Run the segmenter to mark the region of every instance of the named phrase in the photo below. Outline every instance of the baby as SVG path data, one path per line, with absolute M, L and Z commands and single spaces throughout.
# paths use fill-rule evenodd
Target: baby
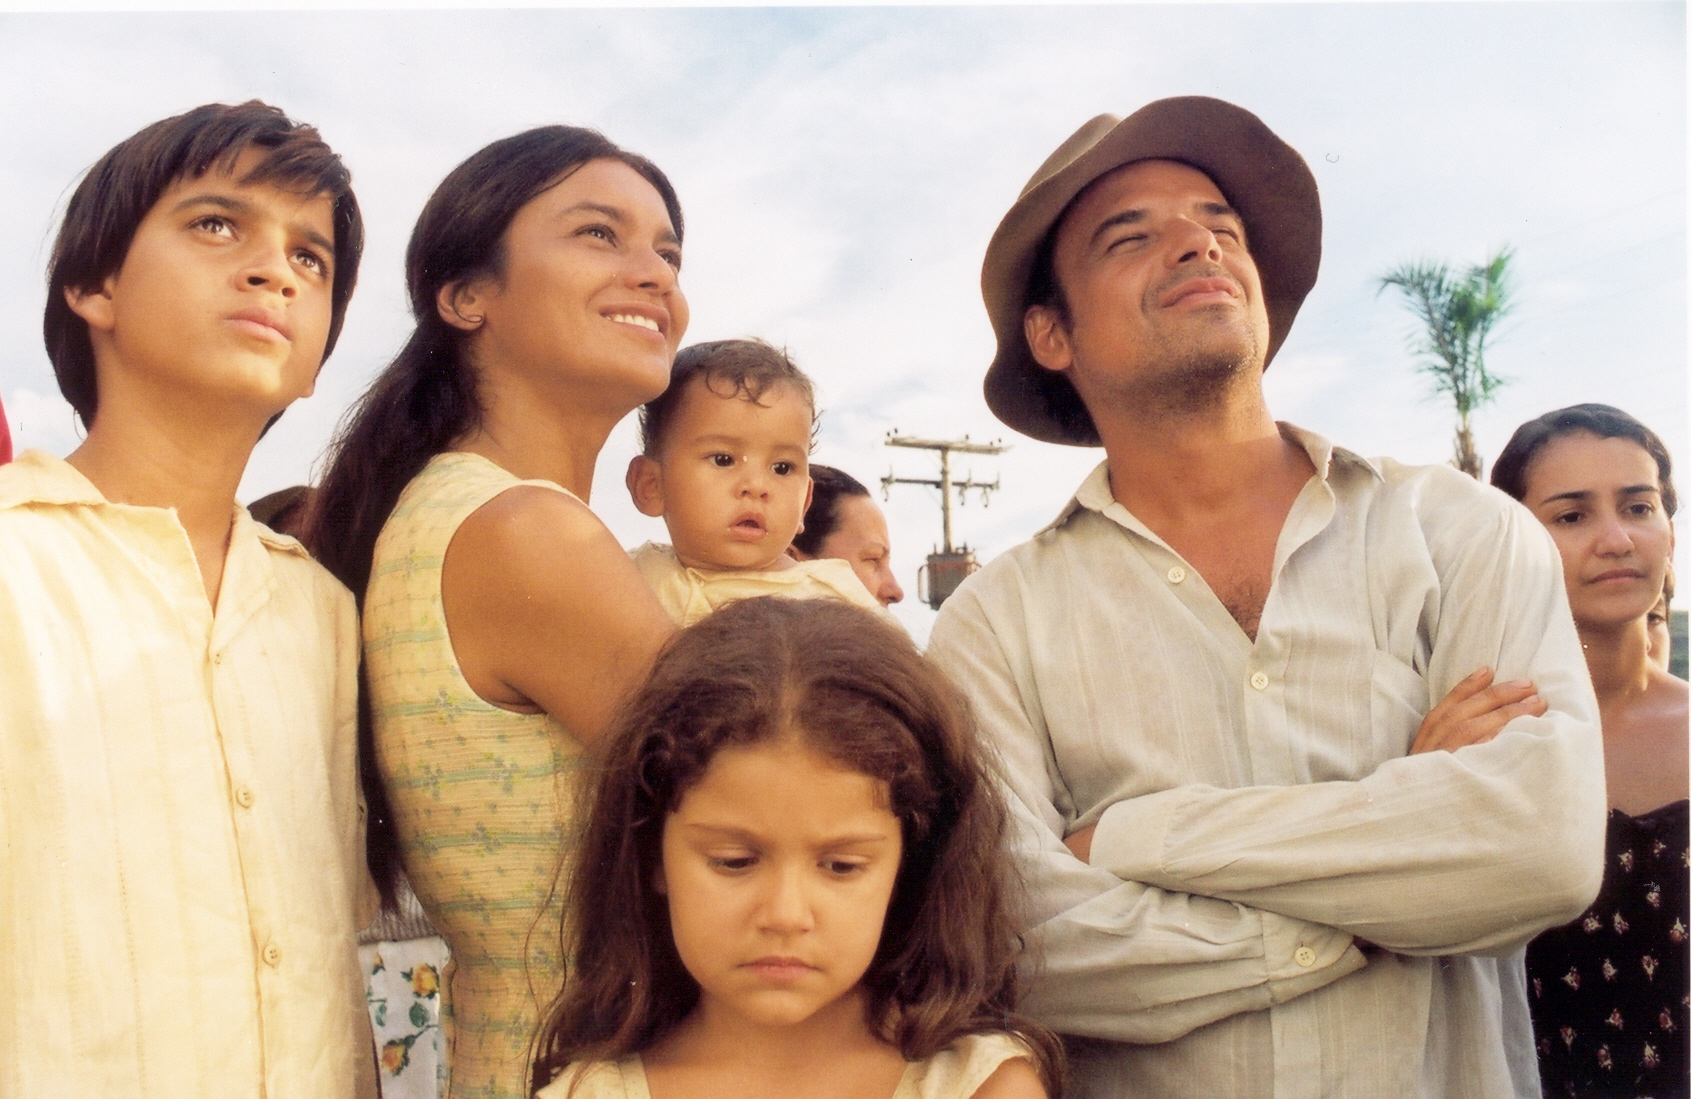
M 798 598 L 826 597 L 881 608 L 846 562 L 835 560 L 796 561 L 785 552 L 801 525 L 811 495 L 808 461 L 815 421 L 812 383 L 783 352 L 755 338 L 695 344 L 676 355 L 668 390 L 641 409 L 642 453 L 631 461 L 625 481 L 640 512 L 664 519 L 673 545 L 645 543 L 631 555 L 667 612 L 682 626 L 692 624 L 724 604 L 754 595 L 775 594 Z

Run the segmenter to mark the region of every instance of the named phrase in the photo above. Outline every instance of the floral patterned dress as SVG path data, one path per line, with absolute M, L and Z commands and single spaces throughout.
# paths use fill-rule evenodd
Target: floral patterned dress
M 1544 1096 L 1664 1098 L 1689 1094 L 1687 1044 L 1689 1019 L 1687 930 L 1691 920 L 1687 883 L 1690 801 L 1681 800 L 1635 818 L 1615 809 L 1608 816 L 1605 876 L 1597 900 L 1578 920 L 1537 937 L 1526 951 L 1530 998 Z

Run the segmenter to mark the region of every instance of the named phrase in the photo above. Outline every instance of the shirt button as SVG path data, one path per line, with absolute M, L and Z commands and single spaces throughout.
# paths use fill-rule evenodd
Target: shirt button
M 1253 688 L 1259 691 L 1266 689 L 1269 683 L 1269 678 L 1267 674 L 1261 671 L 1257 671 L 1251 675 L 1249 682 Z
M 238 805 L 244 808 L 251 808 L 255 800 L 255 795 L 251 788 L 245 785 L 241 785 L 236 789 L 235 796 Z
M 265 963 L 273 967 L 278 966 L 281 959 L 281 952 L 279 946 L 273 942 L 265 945 L 262 951 L 262 958 Z
M 1169 582 L 1173 584 L 1179 584 L 1183 582 L 1186 577 L 1186 570 L 1182 567 L 1177 565 L 1170 568 L 1166 574 Z
M 213 660 L 215 665 L 222 665 L 224 657 L 222 652 L 214 654 Z
M 1307 946 L 1300 946 L 1294 953 L 1294 959 L 1297 965 L 1307 968 L 1313 965 L 1316 960 L 1316 954 L 1314 950 Z

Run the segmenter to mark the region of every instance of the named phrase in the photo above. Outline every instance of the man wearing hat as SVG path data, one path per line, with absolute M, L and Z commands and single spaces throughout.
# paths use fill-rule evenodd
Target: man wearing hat
M 940 612 L 929 650 L 968 692 L 1003 761 L 1035 926 L 1026 1010 L 1069 1037 L 1079 1096 L 1536 1097 L 1538 1085 L 1519 949 L 1539 930 L 1577 917 L 1601 880 L 1604 808 L 1597 713 L 1549 538 L 1527 512 L 1455 470 L 1366 460 L 1269 416 L 1260 381 L 1317 275 L 1321 218 L 1315 181 L 1301 157 L 1248 112 L 1211 98 L 1181 97 L 1087 123 L 1038 170 L 991 239 L 982 284 L 999 347 L 985 382 L 988 405 L 1008 425 L 1041 441 L 1104 447 L 1105 458 L 1051 525 L 971 578 Z

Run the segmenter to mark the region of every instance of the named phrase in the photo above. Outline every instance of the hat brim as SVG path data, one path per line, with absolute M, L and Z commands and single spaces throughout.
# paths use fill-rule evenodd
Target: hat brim
M 1084 446 L 1101 445 L 1095 425 L 1067 377 L 1038 365 L 1028 347 L 1023 326 L 1028 282 L 1036 252 L 1072 201 L 1094 181 L 1117 168 L 1142 160 L 1163 159 L 1185 163 L 1207 175 L 1239 214 L 1262 285 L 1270 332 L 1264 366 L 1276 355 L 1318 273 L 1321 243 L 1321 212 L 1316 182 L 1303 158 L 1250 112 L 1221 100 L 1195 96 L 1157 100 L 1124 119 L 1102 114 L 1082 127 L 1040 167 L 994 233 L 982 267 L 982 291 L 998 345 L 984 385 L 988 406 L 1007 426 L 1041 441 Z

